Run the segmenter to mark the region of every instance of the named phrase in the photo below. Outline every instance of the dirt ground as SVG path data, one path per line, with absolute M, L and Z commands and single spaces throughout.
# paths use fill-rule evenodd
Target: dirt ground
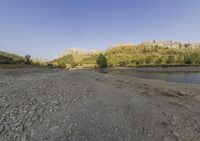
M 0 141 L 200 141 L 200 84 L 185 84 L 143 79 L 117 75 L 110 73 L 100 73 L 96 71 L 88 70 L 82 70 L 70 71 L 57 69 L 39 68 L 25 68 L 19 69 L 0 69 Z

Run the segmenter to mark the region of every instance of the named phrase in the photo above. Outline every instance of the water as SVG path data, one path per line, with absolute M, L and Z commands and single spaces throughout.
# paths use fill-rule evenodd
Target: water
M 151 79 L 163 80 L 171 82 L 188 83 L 196 84 L 200 84 L 200 72 L 186 72 L 188 73 L 180 72 L 169 72 L 171 73 L 167 72 L 143 72 L 127 71 L 123 71 L 119 72 L 120 71 L 114 73 L 116 73 L 122 75 L 126 75 L 136 77 L 142 78 Z

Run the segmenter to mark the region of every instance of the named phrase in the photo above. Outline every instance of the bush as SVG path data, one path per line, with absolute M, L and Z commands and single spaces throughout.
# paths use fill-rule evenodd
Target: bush
M 63 62 L 58 62 L 58 67 L 61 68 L 66 68 L 66 64 Z
M 166 62 L 167 64 L 171 64 L 175 62 L 175 59 L 173 55 L 169 55 L 167 58 Z
M 77 63 L 73 61 L 71 64 L 71 68 L 75 68 L 78 64 Z
M 47 65 L 48 67 L 53 68 L 53 64 L 52 63 L 48 63 Z
M 97 65 L 101 68 L 106 68 L 108 65 L 106 56 L 102 54 L 101 54 L 97 57 L 96 61 Z
M 24 56 L 25 64 L 29 65 L 32 64 L 31 57 L 31 55 L 26 55 Z
M 119 66 L 122 67 L 126 66 L 128 64 L 124 61 L 119 61 Z
M 190 64 L 188 65 L 192 64 L 192 62 L 190 54 L 186 54 L 185 56 L 184 54 L 184 63 L 186 64 Z

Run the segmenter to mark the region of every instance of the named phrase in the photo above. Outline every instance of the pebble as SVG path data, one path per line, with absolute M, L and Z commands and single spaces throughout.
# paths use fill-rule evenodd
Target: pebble
M 19 127 L 15 128 L 16 133 L 17 132 L 21 132 L 23 130 L 23 126 L 17 126 Z
M 30 119 L 26 124 L 27 127 L 31 126 L 33 123 Z
M 34 114 L 35 112 L 36 111 L 31 111 L 33 110 L 29 111 L 29 114 Z
M 52 104 L 50 105 L 53 105 L 58 106 L 60 102 L 58 101 L 54 101 L 50 103 Z
M 3 126 L 0 126 L 0 135 L 2 133 L 4 129 Z
M 73 126 L 73 123 L 72 123 L 67 127 L 70 128 Z
M 188 94 L 188 92 L 182 91 L 181 91 L 177 93 L 179 94 L 177 95 L 184 96 Z
M 21 141 L 27 141 L 25 134 L 23 137 L 22 135 Z
M 59 128 L 59 126 L 54 126 L 50 128 L 50 131 L 54 133 L 56 133 Z
M 35 116 L 31 119 L 34 121 L 35 121 L 40 117 L 36 116 Z
M 176 125 L 175 121 L 171 120 L 173 121 L 170 121 L 171 124 L 175 126 Z
M 180 136 L 179 133 L 175 132 L 173 132 L 173 135 L 177 138 L 175 139 L 179 139 Z
M 8 104 L 7 104 L 3 107 L 6 108 L 10 105 Z

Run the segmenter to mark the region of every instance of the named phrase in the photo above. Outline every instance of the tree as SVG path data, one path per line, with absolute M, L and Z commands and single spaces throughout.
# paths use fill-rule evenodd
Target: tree
M 190 64 L 188 65 L 192 64 L 191 55 L 188 53 L 184 55 L 184 63 L 186 64 Z
M 101 68 L 106 68 L 108 65 L 106 56 L 104 54 L 100 54 L 97 58 L 96 61 L 97 65 Z
M 66 68 L 66 64 L 63 62 L 58 62 L 58 67 L 61 68 Z
M 24 56 L 25 64 L 30 65 L 32 63 L 31 59 L 31 55 L 26 55 Z
M 162 64 L 162 58 L 158 57 L 157 57 L 155 61 L 155 64 Z
M 72 61 L 71 64 L 71 68 L 76 68 L 76 67 L 78 64 L 74 61 Z
M 145 63 L 147 64 L 151 64 L 152 62 L 152 57 L 149 55 L 145 57 Z
M 167 64 L 171 64 L 175 62 L 175 59 L 173 55 L 169 55 L 167 58 L 166 62 Z

